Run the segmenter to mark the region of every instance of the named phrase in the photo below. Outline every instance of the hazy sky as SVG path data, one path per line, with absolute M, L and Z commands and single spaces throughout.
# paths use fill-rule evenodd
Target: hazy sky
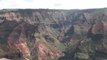
M 34 8 L 32 9 L 39 8 L 43 8 L 48 9 L 46 8 L 53 9 L 80 9 L 95 8 L 100 8 L 107 7 L 107 0 L 0 0 L 0 9 L 3 9 L 10 8 L 8 9 L 13 8 Z

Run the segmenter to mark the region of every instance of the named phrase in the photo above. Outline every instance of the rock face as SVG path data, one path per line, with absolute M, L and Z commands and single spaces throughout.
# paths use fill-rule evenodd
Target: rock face
M 107 9 L 105 8 L 103 9 L 98 9 L 80 10 L 57 10 L 39 9 L 26 9 L 8 10 L 0 10 L 0 58 L 7 58 L 13 60 L 102 60 L 107 59 L 107 47 L 106 43 L 107 43 L 106 39 L 107 33 L 107 27 L 106 29 L 107 23 Z
M 0 60 L 9 60 L 11 59 L 1 58 Z

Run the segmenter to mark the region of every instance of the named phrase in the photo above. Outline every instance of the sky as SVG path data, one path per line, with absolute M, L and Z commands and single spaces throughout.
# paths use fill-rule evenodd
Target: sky
M 37 8 L 46 9 L 83 9 L 98 8 L 102 8 L 107 7 L 107 0 L 0 0 L 0 9 L 17 9 L 15 8 L 20 9 L 18 8 L 23 9 L 29 8 L 32 9 L 39 9 Z

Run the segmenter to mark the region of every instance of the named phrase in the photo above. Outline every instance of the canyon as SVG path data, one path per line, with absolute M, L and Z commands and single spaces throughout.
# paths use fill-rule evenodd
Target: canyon
M 107 58 L 107 35 L 107 10 L 106 8 L 103 8 L 99 9 L 88 9 L 80 10 L 76 9 L 72 10 L 64 10 L 46 9 L 6 9 L 0 10 L 0 57 L 1 59 L 4 58 L 12 60 L 106 60 Z

